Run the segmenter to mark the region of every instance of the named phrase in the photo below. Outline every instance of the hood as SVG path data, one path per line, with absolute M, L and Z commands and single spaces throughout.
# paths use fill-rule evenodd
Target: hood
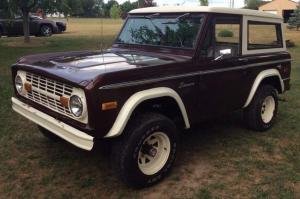
M 148 67 L 152 66 L 170 64 L 177 62 L 182 62 L 187 60 L 187 57 L 166 55 L 155 53 L 131 51 L 119 50 L 108 50 L 104 52 L 98 51 L 89 51 L 71 52 L 55 53 L 39 54 L 22 57 L 17 63 L 17 65 L 29 68 L 34 71 L 45 73 L 56 76 L 77 84 L 82 84 L 82 82 L 89 82 L 95 80 L 100 75 L 126 70 L 132 70 L 144 67 Z

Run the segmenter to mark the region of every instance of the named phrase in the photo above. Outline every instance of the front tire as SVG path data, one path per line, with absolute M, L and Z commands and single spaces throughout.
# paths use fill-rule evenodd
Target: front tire
M 52 27 L 49 25 L 42 25 L 40 29 L 40 32 L 41 36 L 50 37 L 53 33 Z
M 258 89 L 251 103 L 244 111 L 244 115 L 245 121 L 250 129 L 252 129 L 256 131 L 265 131 L 271 128 L 273 125 L 277 115 L 278 109 L 278 93 L 276 89 L 272 86 L 270 85 L 263 85 L 258 88 Z
M 140 188 L 150 186 L 162 180 L 170 171 L 175 159 L 177 147 L 177 132 L 175 124 L 168 118 L 160 114 L 152 113 L 147 113 L 133 119 L 128 125 L 121 138 L 113 144 L 112 155 L 112 163 L 118 175 L 127 185 Z

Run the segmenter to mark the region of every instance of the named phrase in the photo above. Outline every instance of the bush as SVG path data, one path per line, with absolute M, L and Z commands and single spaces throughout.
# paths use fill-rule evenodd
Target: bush
M 222 30 L 218 33 L 219 38 L 220 37 L 233 37 L 234 35 L 235 34 L 231 31 L 226 29 Z

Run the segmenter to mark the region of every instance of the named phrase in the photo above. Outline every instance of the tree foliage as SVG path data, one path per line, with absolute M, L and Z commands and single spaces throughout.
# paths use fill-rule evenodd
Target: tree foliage
M 153 0 L 138 0 L 134 2 L 126 1 L 122 4 L 120 6 L 116 0 L 110 0 L 106 3 L 104 3 L 104 0 L 0 0 L 0 17 L 12 18 L 18 15 L 23 17 L 24 42 L 30 42 L 29 31 L 29 17 L 30 13 L 34 13 L 38 10 L 42 10 L 44 17 L 48 14 L 53 14 L 58 13 L 62 14 L 66 17 L 70 16 L 95 17 L 107 17 L 118 18 L 121 16 L 126 17 L 128 12 L 139 7 L 143 7 L 156 6 Z
M 0 17 L 6 17 L 10 15 L 11 14 L 10 12 L 9 5 L 7 0 L 0 0 Z
M 209 1 L 207 0 L 199 0 L 201 6 L 208 6 L 209 5 Z
M 246 4 L 245 8 L 256 10 L 258 10 L 259 6 L 260 6 L 264 3 L 263 2 L 262 0 L 245 0 L 245 6 Z
M 156 6 L 156 3 L 153 2 L 153 0 L 137 0 L 133 2 L 128 0 L 120 4 L 115 0 L 110 0 L 106 3 L 102 0 L 0 0 L 0 16 L 17 15 L 21 15 L 18 2 L 24 1 L 25 2 L 29 2 L 33 1 L 37 3 L 29 10 L 34 13 L 37 9 L 41 9 L 45 15 L 50 14 L 61 13 L 66 17 L 70 16 L 87 17 L 110 17 L 110 11 L 113 5 L 118 5 L 121 11 L 120 14 L 122 17 L 126 17 L 128 12 L 139 7 L 145 7 Z
M 153 2 L 153 0 L 138 0 L 137 3 L 138 4 L 138 8 L 148 7 L 152 7 L 157 5 L 155 4 L 157 3 Z
M 110 11 L 114 4 L 115 5 L 119 5 L 117 1 L 113 0 L 109 0 L 106 4 L 105 3 L 103 7 L 104 13 L 104 17 L 110 17 Z
M 127 15 L 127 13 L 134 9 L 138 8 L 138 2 L 134 2 L 132 3 L 129 1 L 125 1 L 124 3 L 120 5 L 121 12 L 122 18 L 125 18 Z
M 300 2 L 299 5 L 297 7 L 291 15 L 291 16 L 288 21 L 289 26 L 296 28 L 298 31 L 300 27 Z
M 120 5 L 115 4 L 111 7 L 110 12 L 110 17 L 114 19 L 120 18 L 121 14 L 121 10 L 119 6 Z

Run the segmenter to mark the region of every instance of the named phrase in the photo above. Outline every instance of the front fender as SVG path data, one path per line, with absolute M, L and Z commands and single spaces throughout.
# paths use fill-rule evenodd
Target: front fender
M 112 127 L 106 136 L 105 135 L 106 138 L 111 137 L 115 137 L 121 135 L 129 120 L 133 112 L 137 106 L 141 103 L 146 100 L 162 97 L 171 97 L 177 102 L 178 106 L 179 107 L 183 117 L 185 125 L 186 128 L 190 128 L 190 125 L 186 109 L 182 101 L 180 96 L 177 93 L 177 92 L 170 88 L 164 87 L 157 87 L 159 88 L 154 88 L 141 91 L 134 94 L 127 100 L 121 109 Z

